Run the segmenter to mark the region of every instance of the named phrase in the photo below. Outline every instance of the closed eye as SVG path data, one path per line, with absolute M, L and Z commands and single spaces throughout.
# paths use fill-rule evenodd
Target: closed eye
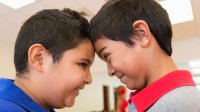
M 87 63 L 80 63 L 79 66 L 80 64 L 81 68 L 85 69 L 89 66 L 88 65 Z
M 105 53 L 103 56 L 103 58 L 106 62 L 107 61 L 110 54 L 109 53 Z

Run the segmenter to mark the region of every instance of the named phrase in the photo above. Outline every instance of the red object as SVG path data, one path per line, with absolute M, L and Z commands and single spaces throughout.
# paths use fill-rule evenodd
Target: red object
M 126 88 L 125 87 L 121 87 L 118 92 L 118 94 L 123 95 L 126 93 Z
M 127 112 L 125 111 L 126 109 L 127 107 L 128 109 L 128 103 L 125 98 L 124 100 L 123 98 L 123 102 L 122 105 L 120 109 L 120 112 Z
M 178 71 L 174 71 L 170 73 L 169 73 L 155 82 L 148 86 L 142 90 L 140 91 L 136 91 L 132 94 L 130 95 L 134 95 L 128 100 L 130 101 L 134 104 L 138 112 L 143 112 L 145 111 L 152 105 L 161 97 L 172 90 L 178 88 L 178 87 L 187 86 L 195 86 L 195 84 L 192 78 L 192 76 L 190 72 L 185 70 L 176 70 Z

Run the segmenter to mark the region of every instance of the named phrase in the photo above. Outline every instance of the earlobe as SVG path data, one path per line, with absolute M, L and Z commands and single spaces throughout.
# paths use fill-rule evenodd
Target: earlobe
M 43 54 L 45 53 L 46 49 L 40 44 L 35 44 L 31 46 L 28 51 L 28 60 L 29 66 L 37 70 L 38 71 L 42 71 L 43 59 Z
M 139 44 L 143 47 L 147 47 L 148 46 L 150 42 L 150 37 L 151 39 L 150 35 L 150 31 L 149 28 L 147 24 L 144 20 L 138 20 L 134 22 L 132 26 L 134 27 L 132 28 L 136 31 L 135 36 L 135 37 L 139 42 Z

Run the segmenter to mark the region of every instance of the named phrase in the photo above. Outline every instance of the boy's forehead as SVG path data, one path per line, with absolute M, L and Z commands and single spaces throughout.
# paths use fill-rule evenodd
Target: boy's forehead
M 106 39 L 102 38 L 97 40 L 96 41 L 94 44 L 95 50 L 98 54 L 100 50 L 104 47 L 105 47 L 106 43 Z
M 91 42 L 89 41 L 85 41 L 87 42 L 84 42 L 80 45 L 79 45 L 77 49 L 78 55 L 79 55 L 83 58 L 88 59 L 92 62 L 94 58 L 95 54 L 93 46 Z
M 94 45 L 95 49 L 95 52 L 99 55 L 110 46 L 112 46 L 113 43 L 112 42 L 111 44 L 112 40 L 105 38 L 100 38 L 102 39 L 98 39 L 95 43 Z
M 77 48 L 69 49 L 71 50 L 66 50 L 60 60 L 61 63 L 72 63 L 77 62 L 75 63 L 80 62 L 86 62 L 91 65 L 93 64 L 94 58 L 94 50 L 89 49 L 82 47 L 81 49 Z

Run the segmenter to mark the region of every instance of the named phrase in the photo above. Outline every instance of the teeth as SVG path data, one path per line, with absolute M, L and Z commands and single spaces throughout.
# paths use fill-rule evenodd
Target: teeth
M 79 87 L 75 89 L 80 90 L 83 88 Z
M 84 89 L 84 86 L 86 85 L 82 85 L 80 86 L 75 89 L 80 90 Z

